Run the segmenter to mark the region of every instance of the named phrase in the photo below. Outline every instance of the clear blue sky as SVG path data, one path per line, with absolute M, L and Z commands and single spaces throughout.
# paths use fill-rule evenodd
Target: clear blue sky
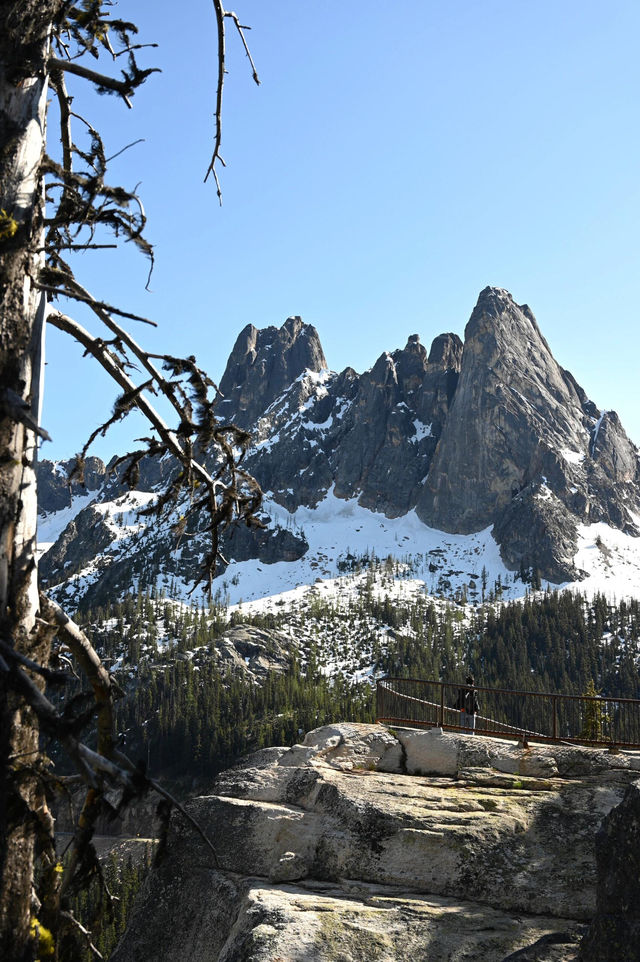
M 130 187 L 140 181 L 157 258 L 151 294 L 144 291 L 146 264 L 133 251 L 88 253 L 76 261 L 77 276 L 100 297 L 158 320 L 159 333 L 137 326 L 135 334 L 153 350 L 195 355 L 214 377 L 219 377 L 237 334 L 246 323 L 280 325 L 288 315 L 298 314 L 318 328 L 330 368 L 369 368 L 382 351 L 403 347 L 409 334 L 418 333 L 425 344 L 442 331 L 462 333 L 480 290 L 488 284 L 509 288 L 517 302 L 530 304 L 557 360 L 571 371 L 599 407 L 617 410 L 631 438 L 639 443 L 640 261 L 640 5 L 636 0 L 515 2 L 511 0 L 356 0 L 346 3 L 335 0 L 237 0 L 234 10 L 253 28 L 248 36 L 263 85 L 254 86 L 238 38 L 229 31 L 229 72 L 225 86 L 222 183 L 225 204 L 220 210 L 212 184 L 202 184 L 212 145 L 215 65 L 214 21 L 211 3 L 121 0 L 114 14 L 138 22 L 141 41 L 158 41 L 160 49 L 143 52 L 141 62 L 162 67 L 136 96 L 132 112 L 111 96 L 88 100 L 80 91 L 75 104 L 102 129 L 110 154 L 141 136 L 146 140 L 113 162 L 112 179 Z M 108 415 L 115 393 L 95 365 L 55 331 L 50 332 L 44 422 L 55 441 L 43 447 L 44 457 L 71 457 L 98 420 Z M 96 444 L 94 452 L 107 458 L 145 428 L 134 425 Z

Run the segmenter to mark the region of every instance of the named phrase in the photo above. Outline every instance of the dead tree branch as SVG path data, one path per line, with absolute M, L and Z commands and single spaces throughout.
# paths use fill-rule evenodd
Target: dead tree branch
M 42 613 L 79 664 L 93 689 L 98 715 L 98 735 L 97 750 L 93 750 L 80 741 L 77 734 L 78 719 L 61 714 L 28 675 L 10 647 L 1 643 L 3 652 L 11 657 L 9 663 L 0 655 L 0 671 L 12 674 L 15 685 L 38 717 L 45 733 L 58 740 L 74 763 L 88 789 L 73 843 L 69 865 L 57 899 L 61 899 L 72 884 L 85 858 L 97 818 L 102 810 L 104 793 L 108 784 L 120 788 L 123 802 L 130 797 L 141 795 L 152 789 L 175 806 L 201 836 L 211 851 L 218 866 L 217 852 L 211 841 L 198 823 L 170 793 L 143 772 L 115 748 L 113 716 L 113 685 L 110 677 L 85 634 L 55 602 L 40 592 L 40 604 Z M 47 669 L 29 663 L 29 669 L 45 675 Z
M 183 469 L 151 509 L 155 514 L 175 505 L 183 492 L 191 499 L 183 512 L 182 528 L 175 534 L 179 536 L 190 516 L 206 510 L 209 518 L 207 529 L 210 537 L 210 549 L 203 563 L 201 576 L 194 587 L 206 580 L 210 588 L 220 558 L 218 533 L 237 519 L 251 526 L 261 528 L 262 522 L 255 516 L 261 503 L 262 493 L 256 481 L 238 467 L 237 450 L 246 451 L 250 436 L 233 425 L 219 424 L 214 418 L 212 402 L 207 402 L 204 392 L 208 386 L 192 360 L 181 360 L 164 356 L 165 364 L 176 374 L 181 375 L 186 370 L 191 376 L 201 408 L 194 422 L 191 401 L 186 405 L 176 393 L 178 385 L 164 377 L 151 361 L 150 357 L 133 339 L 110 320 L 108 326 L 134 354 L 151 375 L 154 386 L 167 397 L 181 417 L 181 434 L 171 429 L 125 370 L 123 363 L 105 341 L 94 337 L 74 320 L 58 312 L 52 312 L 48 319 L 53 326 L 73 336 L 103 367 L 123 390 L 123 411 L 131 404 L 141 411 L 158 434 L 160 445 L 150 438 L 147 448 L 126 457 L 135 459 L 132 466 L 136 468 L 141 458 L 149 454 L 156 456 L 165 452 L 172 453 Z M 202 446 L 212 440 L 219 454 L 218 469 L 212 475 L 194 455 L 194 446 L 189 434 Z M 191 496 L 196 482 L 204 487 L 205 495 L 194 502 Z M 82 461 L 86 448 L 78 458 Z
M 111 91 L 119 94 L 129 108 L 133 107 L 130 100 L 138 86 L 152 73 L 159 72 L 159 68 L 152 68 L 142 71 L 135 70 L 131 75 L 122 70 L 123 78 L 120 80 L 95 71 L 75 61 L 62 60 L 51 56 L 49 60 L 49 70 L 54 71 L 61 71 L 68 72 L 87 80 L 94 84 L 99 92 Z
M 249 26 L 240 24 L 237 14 L 234 12 L 225 11 L 224 17 L 232 19 L 236 27 L 244 47 L 246 55 L 248 58 L 251 65 L 253 79 L 256 85 L 260 85 L 260 82 L 255 64 L 252 57 L 244 32 L 244 31 L 252 29 Z
M 2 213 L 12 259 L 7 288 L 11 331 L 10 347 L 12 380 L 0 399 L 0 415 L 7 421 L 11 458 L 11 511 L 4 529 L 9 547 L 16 548 L 8 577 L 1 577 L 7 600 L 0 643 L 0 678 L 3 696 L 4 767 L 1 806 L 17 870 L 6 878 L 24 877 L 19 893 L 8 898 L 20 941 L 19 958 L 35 957 L 36 949 L 29 941 L 30 900 L 35 881 L 35 832 L 41 844 L 40 905 L 56 938 L 66 929 L 78 928 L 93 954 L 99 956 L 88 932 L 68 915 L 64 892 L 99 868 L 91 841 L 98 815 L 107 806 L 106 792 L 117 789 L 120 807 L 152 787 L 174 805 L 176 800 L 116 751 L 113 703 L 118 691 L 83 632 L 51 601 L 35 592 L 35 490 L 33 467 L 34 435 L 46 436 L 39 426 L 38 400 L 39 336 L 49 297 L 63 297 L 86 304 L 109 332 L 112 340 L 97 338 L 63 314 L 51 313 L 50 322 L 75 337 L 99 362 L 123 392 L 103 430 L 135 407 L 146 416 L 155 435 L 124 459 L 123 481 L 133 484 L 142 458 L 168 453 L 175 459 L 175 471 L 152 511 L 182 508 L 174 529 L 179 537 L 189 518 L 206 511 L 211 543 L 199 580 L 213 578 L 220 555 L 218 538 L 225 526 L 238 519 L 255 526 L 262 493 L 256 482 L 239 466 L 250 438 L 233 425 L 219 423 L 214 412 L 217 388 L 192 359 L 146 353 L 115 318 L 154 323 L 93 297 L 77 281 L 64 252 L 103 248 L 103 230 L 138 247 L 153 264 L 153 248 L 145 238 L 146 214 L 135 187 L 131 190 L 108 184 L 108 164 L 123 151 L 108 156 L 98 130 L 72 110 L 73 94 L 66 82 L 86 81 L 99 93 L 121 97 L 129 108 L 135 92 L 157 68 L 141 69 L 135 54 L 146 45 L 135 43 L 136 25 L 111 17 L 112 0 L 63 0 L 59 3 L 0 4 L 3 57 L 17 51 L 9 78 L 11 106 L 16 108 L 16 156 L 30 215 L 15 219 L 3 194 Z M 49 762 L 37 749 L 40 731 L 63 748 L 88 791 L 74 839 L 70 870 L 61 884 L 55 873 L 52 820 L 41 800 Z M 250 62 L 254 81 L 259 83 L 242 24 L 235 14 L 225 11 L 221 0 L 213 0 L 217 25 L 218 63 L 213 154 L 206 177 L 212 172 L 221 199 L 217 167 L 224 164 L 221 149 L 226 20 L 233 21 Z M 60 704 L 46 696 L 43 684 L 68 682 L 68 672 L 57 670 L 62 649 L 81 667 L 92 688 Z M 47 156 L 43 139 L 49 106 L 45 94 L 50 82 L 58 115 L 59 156 Z M 149 400 L 148 393 L 163 393 L 178 416 L 178 427 L 169 428 Z M 117 78 L 88 64 L 105 55 L 121 69 Z M 97 722 L 97 750 L 80 740 L 84 726 Z M 148 378 L 136 384 L 130 372 L 140 364 Z M 30 382 L 33 390 L 28 399 L 15 392 Z M 27 845 L 25 871 L 16 840 Z M 21 804 L 5 804 L 15 791 Z M 1 954 L 6 950 L 4 932 L 0 932 Z M 206 837 L 180 805 L 183 815 Z M 80 125 L 82 140 L 73 140 Z M 22 498 L 28 484 L 31 499 Z
M 142 316 L 121 310 L 112 305 L 107 304 L 106 302 L 95 299 L 87 294 L 81 293 L 80 285 L 77 285 L 75 291 L 72 287 L 71 282 L 71 278 L 69 278 L 66 286 L 62 288 L 37 281 L 35 281 L 36 286 L 41 290 L 53 296 L 66 297 L 87 304 L 96 312 L 100 311 L 106 314 L 113 314 L 155 327 L 157 327 L 157 323 L 149 319 Z
M 214 11 L 216 18 L 218 47 L 217 54 L 218 69 L 214 115 L 214 143 L 212 155 L 204 179 L 205 183 L 211 174 L 215 180 L 217 194 L 220 205 L 222 205 L 222 194 L 216 167 L 217 162 L 224 167 L 225 163 L 221 155 L 222 129 L 222 107 L 224 83 L 226 70 L 225 29 L 225 18 L 231 18 L 235 24 L 244 46 L 246 54 L 251 64 L 253 78 L 256 84 L 261 84 L 244 34 L 247 27 L 240 24 L 236 13 L 226 12 L 221 0 L 213 0 Z

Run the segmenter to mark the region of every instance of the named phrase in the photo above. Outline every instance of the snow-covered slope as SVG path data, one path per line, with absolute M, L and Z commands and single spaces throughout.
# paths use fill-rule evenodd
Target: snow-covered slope
M 519 599 L 532 590 L 531 573 L 512 572 L 504 565 L 490 527 L 471 535 L 452 535 L 427 527 L 413 512 L 392 520 L 359 505 L 356 498 L 342 501 L 331 489 L 315 508 L 300 507 L 291 513 L 267 494 L 264 511 L 273 530 L 288 531 L 309 546 L 300 560 L 269 563 L 257 559 L 233 560 L 215 583 L 215 599 L 248 612 L 293 608 L 311 589 L 327 598 L 360 591 L 373 567 L 386 571 L 384 594 L 392 599 L 418 593 L 475 605 L 490 599 Z M 174 545 L 169 522 L 149 530 L 135 510 L 146 505 L 154 494 L 135 492 L 92 506 L 93 495 L 75 497 L 71 507 L 53 514 L 41 523 L 42 550 L 80 513 L 95 512 L 95 524 L 106 526 L 113 536 L 104 552 L 92 557 L 52 592 L 61 602 L 74 604 L 82 600 L 103 575 L 106 567 L 139 557 L 141 568 L 132 573 L 126 589 L 134 592 L 153 588 L 175 599 L 188 599 L 193 585 L 184 569 L 182 548 Z M 590 596 L 600 593 L 619 600 L 640 595 L 640 540 L 603 523 L 579 527 L 579 547 L 574 561 L 586 576 L 580 581 L 557 584 L 542 580 L 538 588 L 573 587 Z M 148 543 L 166 544 L 166 551 L 155 570 L 144 566 Z

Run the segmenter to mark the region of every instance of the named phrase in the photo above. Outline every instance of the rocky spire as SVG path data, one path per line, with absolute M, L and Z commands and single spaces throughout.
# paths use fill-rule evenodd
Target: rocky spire
M 461 370 L 452 403 L 416 509 L 419 517 L 431 526 L 450 532 L 470 533 L 492 525 L 504 560 L 511 566 L 537 567 L 552 581 L 568 580 L 580 574 L 573 568 L 578 522 L 605 521 L 634 534 L 634 520 L 622 504 L 638 504 L 638 456 L 614 412 L 599 412 L 573 378 L 555 361 L 529 307 L 517 305 L 506 290 L 489 287 L 482 291 L 465 331 Z
M 258 419 L 275 399 L 280 395 L 307 369 L 316 372 L 325 369 L 327 365 L 317 331 L 312 325 L 304 324 L 298 315 L 287 319 L 279 330 L 275 325 L 259 330 L 249 323 L 238 336 L 220 383 L 220 390 L 224 397 L 219 406 L 219 416 L 225 420 L 232 420 L 240 426 L 248 428 Z
M 573 384 L 554 359 L 529 308 L 518 306 L 508 292 L 498 288 L 484 289 L 466 327 L 461 369 L 454 397 L 431 468 L 424 494 L 418 505 L 419 515 L 431 526 L 464 533 L 477 531 L 495 521 L 497 513 L 508 505 L 514 495 L 532 481 L 557 473 L 558 452 L 566 448 L 579 463 L 588 453 L 589 436 L 580 399 Z

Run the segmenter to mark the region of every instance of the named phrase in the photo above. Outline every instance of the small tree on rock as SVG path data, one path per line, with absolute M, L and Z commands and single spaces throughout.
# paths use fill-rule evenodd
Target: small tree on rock
M 583 710 L 583 725 L 581 736 L 585 741 L 602 741 L 604 736 L 605 711 L 600 699 L 600 693 L 596 688 L 595 683 L 592 678 L 588 684 L 584 694 L 585 698 Z

